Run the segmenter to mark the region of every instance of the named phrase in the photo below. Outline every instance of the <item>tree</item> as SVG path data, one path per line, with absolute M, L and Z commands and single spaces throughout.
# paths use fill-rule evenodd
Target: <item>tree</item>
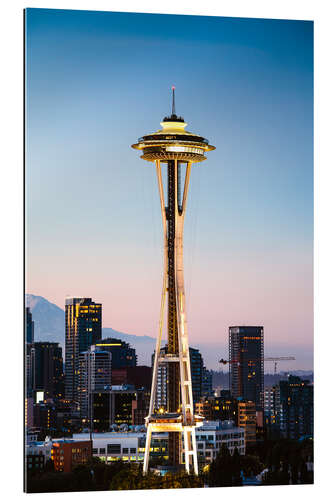
M 249 477 L 257 475 L 264 469 L 264 465 L 262 464 L 257 456 L 253 455 L 243 455 L 245 456 L 240 456 L 240 463 L 241 469 L 246 477 Z
M 232 457 L 227 447 L 223 444 L 218 453 L 216 457 L 211 464 L 209 469 L 208 476 L 208 482 L 209 486 L 228 486 L 241 485 L 242 483 L 240 472 L 241 472 L 240 465 L 239 455 L 237 450 L 235 457 Z

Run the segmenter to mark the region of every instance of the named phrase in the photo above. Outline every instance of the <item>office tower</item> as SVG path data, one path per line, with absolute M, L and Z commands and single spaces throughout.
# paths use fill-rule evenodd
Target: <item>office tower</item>
M 245 434 L 245 440 L 246 448 L 250 444 L 255 444 L 256 440 L 256 406 L 254 402 L 250 401 L 238 401 L 238 427 L 244 428 Z
M 25 307 L 25 335 L 26 343 L 30 344 L 34 342 L 34 322 L 32 319 L 32 314 L 29 307 Z
M 92 430 L 95 432 L 104 432 L 110 430 L 110 426 L 115 425 L 119 426 L 123 425 L 127 426 L 134 425 L 133 418 L 133 403 L 143 400 L 144 390 L 137 390 L 132 386 L 115 386 L 113 385 L 102 389 L 96 389 L 91 392 L 91 410 Z
M 97 303 L 93 302 L 91 298 L 67 298 L 65 306 L 65 333 L 66 337 L 65 352 L 65 389 L 66 399 L 74 402 L 78 402 L 78 386 L 79 354 L 87 350 L 91 345 L 95 344 L 101 339 L 102 331 L 102 305 Z
M 62 349 L 58 343 L 46 342 L 34 342 L 34 390 L 39 391 L 43 391 L 45 398 L 60 398 L 64 397 L 64 383 L 63 364 Z
M 198 400 L 199 401 L 202 394 L 203 388 L 203 384 L 204 368 L 202 356 L 199 350 L 191 347 L 189 349 L 190 357 L 190 361 L 192 384 L 193 402 L 194 406 Z
M 172 464 L 177 467 L 181 462 L 181 445 L 180 434 L 184 437 L 185 468 L 188 473 L 191 467 L 198 473 L 195 433 L 195 426 L 201 422 L 201 418 L 196 419 L 193 410 L 193 400 L 185 301 L 185 293 L 183 267 L 183 231 L 187 197 L 192 164 L 205 160 L 205 153 L 216 148 L 209 145 L 207 139 L 185 130 L 187 125 L 182 117 L 176 116 L 174 87 L 172 93 L 173 100 L 171 116 L 165 118 L 161 124 L 162 130 L 143 136 L 132 147 L 140 151 L 143 159 L 155 164 L 159 189 L 164 237 L 164 271 L 159 334 L 157 338 L 149 414 L 147 418 L 147 437 L 144 469 L 147 473 L 151 436 L 152 432 L 169 431 L 169 456 Z M 158 367 L 159 363 L 166 360 L 169 364 L 168 372 L 168 410 L 162 420 L 154 414 Z M 167 335 L 168 351 L 165 356 L 160 353 L 164 316 L 164 305 L 167 297 Z M 166 165 L 166 200 L 162 178 L 162 164 Z M 183 189 L 181 176 L 185 174 Z
M 156 378 L 156 386 L 155 397 L 154 410 L 157 411 L 160 409 L 166 411 L 168 406 L 168 396 L 167 392 L 168 380 L 168 363 L 166 362 L 164 363 L 159 363 L 158 366 Z M 166 355 L 167 351 L 167 346 L 165 346 L 160 348 L 160 354 Z M 154 366 L 155 354 L 155 350 L 152 356 L 152 367 Z
M 203 367 L 202 376 L 202 387 L 201 392 L 202 396 L 208 397 L 213 395 L 213 389 L 212 372 L 206 369 L 206 367 Z
M 30 399 L 32 397 L 32 393 L 34 386 L 34 326 L 34 322 L 32 319 L 32 314 L 29 307 L 25 307 L 25 317 L 24 340 L 25 338 L 24 346 L 25 368 L 25 397 Z M 32 417 L 31 412 L 31 404 L 26 408 L 29 408 L 29 421 L 31 422 Z
M 289 375 L 287 380 L 281 380 L 279 383 L 279 422 L 281 435 L 286 438 L 293 439 L 298 439 L 304 436 L 313 437 L 313 385 L 308 381 L 295 376 Z
M 91 412 L 91 405 L 93 404 L 92 393 L 96 391 L 111 390 L 112 374 L 112 354 L 93 345 L 86 351 L 79 354 L 79 367 L 78 390 L 78 398 L 81 420 L 90 424 Z
M 144 388 L 150 392 L 152 375 L 152 368 L 147 366 L 130 366 L 116 369 L 112 368 L 112 385 L 133 385 L 137 389 Z
M 112 363 L 113 369 L 117 369 L 127 367 L 135 367 L 137 364 L 137 357 L 135 348 L 133 348 L 127 343 L 121 340 L 114 338 L 106 338 L 104 339 L 100 339 L 96 342 L 96 346 L 112 353 Z
M 266 387 L 264 389 L 264 426 L 267 432 L 270 437 L 278 437 L 280 433 L 280 388 L 278 384 L 274 386 Z
M 231 393 L 233 397 L 255 402 L 256 410 L 263 410 L 264 372 L 264 328 L 261 326 L 234 326 L 229 328 L 229 381 Z
M 212 395 L 212 376 L 210 372 L 208 372 L 204 366 L 202 356 L 199 350 L 189 346 L 191 374 L 192 382 L 193 404 L 195 405 L 200 399 L 202 395 Z M 158 368 L 155 401 L 155 408 L 167 408 L 167 398 L 168 376 L 168 369 L 169 363 L 165 362 L 160 362 Z M 164 355 L 167 353 L 167 346 L 160 348 L 160 353 Z M 154 353 L 152 356 L 152 367 L 154 364 Z
M 35 386 L 35 349 L 33 343 L 26 343 L 25 348 L 25 391 L 27 397 L 31 397 Z
M 132 425 L 145 425 L 145 418 L 148 413 L 149 409 L 150 395 L 150 389 L 149 392 L 145 391 L 140 391 L 137 395 L 137 399 L 132 401 Z
M 205 397 L 203 396 L 200 401 L 196 403 L 195 407 L 198 414 L 203 416 L 205 420 L 220 421 L 226 421 L 224 420 L 232 421 L 236 424 L 238 420 L 238 401 L 233 398 L 227 398 L 223 396 L 211 396 Z

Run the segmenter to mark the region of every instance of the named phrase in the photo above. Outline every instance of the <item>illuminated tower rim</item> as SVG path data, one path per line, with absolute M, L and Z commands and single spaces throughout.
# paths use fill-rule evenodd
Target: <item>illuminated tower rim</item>
M 205 153 L 209 151 L 215 150 L 215 146 L 209 144 L 208 140 L 203 137 L 185 130 L 186 122 L 164 121 L 161 124 L 163 128 L 154 133 L 148 134 L 138 139 L 138 142 L 132 145 L 132 149 L 141 150 L 143 154 L 140 158 L 153 162 L 159 159 L 162 163 L 171 160 L 176 160 L 188 163 L 197 163 L 206 160 Z

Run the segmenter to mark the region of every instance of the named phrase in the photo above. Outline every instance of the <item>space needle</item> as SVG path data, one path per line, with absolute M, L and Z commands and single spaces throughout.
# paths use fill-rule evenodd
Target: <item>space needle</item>
M 169 459 L 173 466 L 178 467 L 183 463 L 182 456 L 184 456 L 186 472 L 198 474 L 198 467 L 195 428 L 202 425 L 203 417 L 194 414 L 188 334 L 186 315 L 183 261 L 183 231 L 190 177 L 192 164 L 204 161 L 206 153 L 215 149 L 204 137 L 185 130 L 187 124 L 182 117 L 177 116 L 175 106 L 175 87 L 172 86 L 172 114 L 162 119 L 160 131 L 142 136 L 132 147 L 142 153 L 141 158 L 155 164 L 159 191 L 164 239 L 164 268 L 159 325 L 155 351 L 149 412 L 145 419 L 147 430 L 143 473 L 148 471 L 150 449 L 152 433 L 169 432 Z M 160 365 L 167 363 L 168 368 L 167 391 L 167 409 L 157 407 L 156 400 L 158 369 Z M 164 326 L 167 331 L 167 346 L 161 351 L 161 344 Z M 165 194 L 162 178 L 162 166 L 166 168 L 166 192 Z M 182 169 L 186 173 L 182 188 L 181 176 Z

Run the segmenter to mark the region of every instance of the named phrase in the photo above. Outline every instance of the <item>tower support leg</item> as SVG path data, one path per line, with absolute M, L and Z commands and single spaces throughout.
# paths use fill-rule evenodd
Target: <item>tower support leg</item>
M 191 433 L 192 440 L 193 458 L 193 464 L 194 474 L 197 475 L 198 475 L 198 465 L 197 448 L 196 443 L 195 428 L 192 428 Z
M 189 434 L 187 430 L 188 429 L 185 429 L 183 434 L 184 438 L 184 443 L 185 461 L 185 468 L 187 473 L 189 474 L 190 473 L 190 469 L 189 450 Z
M 152 430 L 150 424 L 148 424 L 146 439 L 145 449 L 144 462 L 143 468 L 143 472 L 145 475 L 148 471 L 148 466 L 150 449 L 151 441 Z

